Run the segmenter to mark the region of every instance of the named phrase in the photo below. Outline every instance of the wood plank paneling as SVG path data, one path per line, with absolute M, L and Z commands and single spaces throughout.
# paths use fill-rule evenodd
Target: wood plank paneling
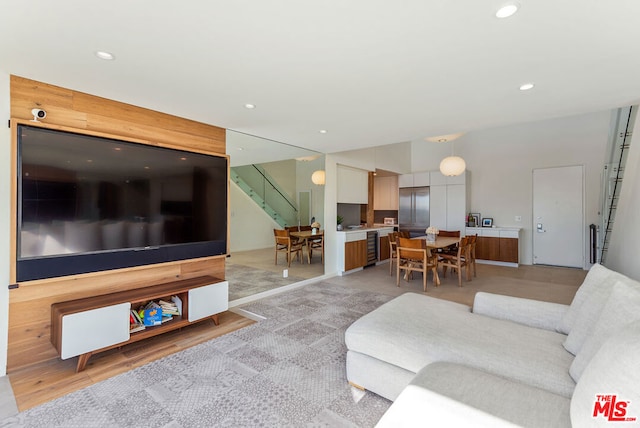
M 16 242 L 15 218 L 16 214 L 16 123 L 32 120 L 32 108 L 43 108 L 48 114 L 39 126 L 108 137 L 159 146 L 184 149 L 199 152 L 224 155 L 226 150 L 225 129 L 52 85 L 11 75 L 10 85 L 13 165 L 12 184 L 12 243 Z M 208 275 L 224 279 L 225 256 L 212 257 L 58 278 L 21 283 L 19 288 L 10 291 L 9 313 L 8 374 L 35 364 L 45 364 L 60 359 L 50 341 L 50 315 L 51 305 L 58 302 L 143 287 L 170 281 Z M 11 250 L 11 280 L 15 282 L 15 248 Z

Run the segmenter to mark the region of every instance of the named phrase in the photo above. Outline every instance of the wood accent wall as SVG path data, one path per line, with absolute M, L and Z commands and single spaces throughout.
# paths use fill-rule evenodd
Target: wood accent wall
M 31 110 L 35 108 L 44 109 L 47 113 L 40 126 L 120 139 L 152 145 L 190 150 L 196 152 L 225 155 L 226 150 L 225 129 L 126 104 L 11 75 L 10 86 L 13 157 L 12 212 L 11 227 L 12 231 L 11 278 L 15 283 L 16 201 L 16 123 L 27 123 L 33 126 Z M 50 341 L 50 310 L 53 303 L 147 286 L 183 278 L 207 275 L 225 279 L 225 256 L 212 257 L 94 273 L 20 283 L 19 287 L 9 291 L 8 373 L 37 363 L 60 358 Z

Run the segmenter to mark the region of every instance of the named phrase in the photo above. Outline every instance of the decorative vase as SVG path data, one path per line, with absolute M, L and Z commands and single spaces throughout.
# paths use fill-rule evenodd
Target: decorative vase
M 337 226 L 337 230 L 340 231 L 344 230 L 343 229 L 343 228 L 342 224 L 338 224 Z
M 435 242 L 436 240 L 436 234 L 432 233 L 427 233 L 426 236 L 426 240 L 429 242 Z

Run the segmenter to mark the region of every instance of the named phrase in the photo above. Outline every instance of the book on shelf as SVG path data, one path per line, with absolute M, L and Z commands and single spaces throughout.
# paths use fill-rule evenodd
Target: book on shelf
M 130 313 L 130 333 L 132 333 L 146 329 L 145 328 L 145 326 L 136 310 L 131 310 Z

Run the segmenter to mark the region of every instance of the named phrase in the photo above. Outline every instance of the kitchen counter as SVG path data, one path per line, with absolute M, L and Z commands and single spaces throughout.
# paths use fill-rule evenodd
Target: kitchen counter
M 363 227 L 351 229 L 346 228 L 341 231 L 337 231 L 338 234 L 343 233 L 348 234 L 357 232 L 378 231 L 393 231 L 394 226 L 392 225 L 375 225 L 372 227 Z
M 343 275 L 347 273 L 362 270 L 364 266 L 380 262 L 380 252 L 379 245 L 382 237 L 386 241 L 386 236 L 393 231 L 394 227 L 387 225 L 388 226 L 364 227 L 339 231 L 336 232 L 337 257 L 339 262 L 338 274 Z M 388 248 L 382 254 L 388 254 Z

